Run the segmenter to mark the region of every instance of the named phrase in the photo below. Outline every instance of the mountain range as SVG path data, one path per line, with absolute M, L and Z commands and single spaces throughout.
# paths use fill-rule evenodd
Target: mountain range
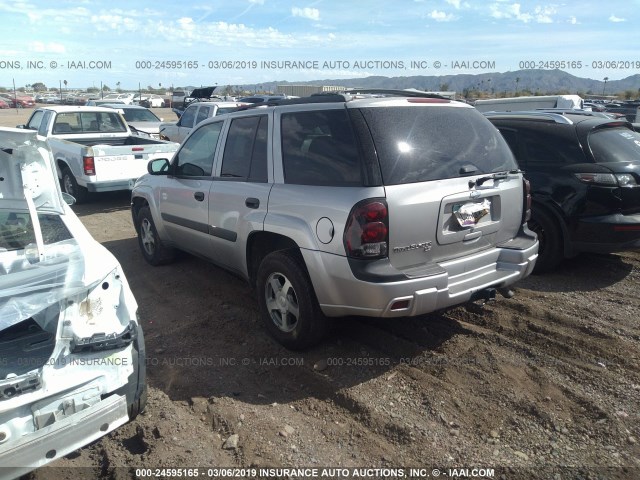
M 530 69 L 500 73 L 466 74 L 435 76 L 410 76 L 396 77 L 376 76 L 348 79 L 326 79 L 303 82 L 274 81 L 257 84 L 241 85 L 245 90 L 276 91 L 277 85 L 326 85 L 365 88 L 401 89 L 412 88 L 428 91 L 454 91 L 462 94 L 468 91 L 479 91 L 488 94 L 498 94 L 528 91 L 532 94 L 551 94 L 566 93 L 575 94 L 614 95 L 629 92 L 634 99 L 640 97 L 640 73 L 618 80 L 608 81 L 577 77 L 561 70 L 550 70 Z

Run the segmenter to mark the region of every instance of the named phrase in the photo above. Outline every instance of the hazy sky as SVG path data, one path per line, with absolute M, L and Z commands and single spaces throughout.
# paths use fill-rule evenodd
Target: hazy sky
M 223 0 L 167 2 L 109 0 L 0 1 L 0 86 L 22 86 L 40 81 L 54 88 L 65 79 L 70 87 L 86 88 L 104 83 L 114 89 L 119 81 L 121 88 L 194 85 L 233 85 L 283 80 L 294 81 L 364 77 L 373 75 L 398 76 L 501 72 L 532 68 L 559 68 L 580 77 L 615 80 L 640 73 L 640 0 L 581 1 L 577 2 L 493 0 L 379 0 L 355 1 Z

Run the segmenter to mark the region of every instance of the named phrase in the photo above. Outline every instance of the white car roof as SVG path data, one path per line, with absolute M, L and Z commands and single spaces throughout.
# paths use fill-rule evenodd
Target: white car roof
M 83 111 L 90 112 L 113 112 L 113 108 L 108 108 L 96 106 L 48 106 L 44 107 L 38 107 L 41 109 L 49 110 L 53 111 L 57 113 Z

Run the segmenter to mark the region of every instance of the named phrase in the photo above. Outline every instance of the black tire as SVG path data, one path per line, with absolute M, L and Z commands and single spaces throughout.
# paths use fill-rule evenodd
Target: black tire
M 539 243 L 539 248 L 538 257 L 533 272 L 535 274 L 545 273 L 555 270 L 560 264 L 564 258 L 562 234 L 559 224 L 551 215 L 542 209 L 533 207 L 531 218 L 528 223 L 529 229 L 537 234 Z
M 68 167 L 64 167 L 62 171 L 62 185 L 63 191 L 75 198 L 77 204 L 85 203 L 89 199 L 89 194 L 88 190 L 84 187 L 80 186 L 71 171 Z
M 287 348 L 293 350 L 301 350 L 306 349 L 322 341 L 328 332 L 329 321 L 321 312 L 308 274 L 302 262 L 291 253 L 284 251 L 270 253 L 261 262 L 257 272 L 256 285 L 257 297 L 261 316 L 269 333 L 280 343 Z
M 140 209 L 137 215 L 136 222 L 136 228 L 138 236 L 138 243 L 144 258 L 150 264 L 155 266 L 170 263 L 175 258 L 175 251 L 172 247 L 165 246 L 159 236 L 152 217 L 149 207 L 145 206 Z

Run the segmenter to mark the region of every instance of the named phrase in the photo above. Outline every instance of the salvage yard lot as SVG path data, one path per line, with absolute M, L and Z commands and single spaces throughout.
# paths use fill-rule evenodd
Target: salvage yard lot
M 272 340 L 261 324 L 253 293 L 243 280 L 184 253 L 171 265 L 154 268 L 143 262 L 130 217 L 128 192 L 101 195 L 88 204 L 73 207 L 85 225 L 121 262 L 136 298 L 147 345 L 150 398 L 145 414 L 99 441 L 31 475 L 35 478 L 136 478 L 135 467 L 151 468 L 176 467 L 359 467 L 494 468 L 497 478 L 640 478 L 640 336 L 639 315 L 640 255 L 637 251 L 614 255 L 583 255 L 565 263 L 557 273 L 531 277 L 516 285 L 516 296 L 485 305 L 471 304 L 415 318 L 385 320 L 339 319 L 329 340 L 306 352 L 289 352 Z M 30 112 L 0 111 L 0 123 L 8 127 L 24 122 Z M 170 110 L 156 109 L 167 121 L 176 117 Z

